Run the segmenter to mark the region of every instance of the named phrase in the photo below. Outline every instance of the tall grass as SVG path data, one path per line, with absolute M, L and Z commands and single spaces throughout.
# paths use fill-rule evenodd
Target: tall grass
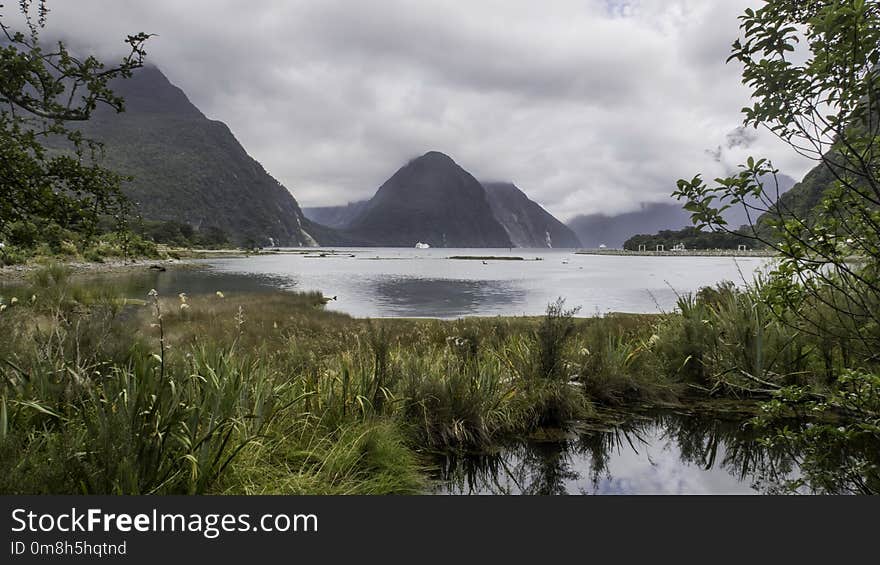
M 741 291 L 725 285 L 680 298 L 678 312 L 660 316 L 616 315 L 580 319 L 559 300 L 542 317 L 457 320 L 359 320 L 325 310 L 317 293 L 234 294 L 129 296 L 76 284 L 62 267 L 39 270 L 29 287 L 3 291 L 0 305 L 0 492 L 167 493 L 249 492 L 405 493 L 422 489 L 427 452 L 457 450 L 486 451 L 510 438 L 520 438 L 546 426 L 565 426 L 573 420 L 591 416 L 595 405 L 637 405 L 680 401 L 690 395 L 740 397 L 755 394 L 756 383 L 809 383 L 817 389 L 833 386 L 845 356 L 865 355 L 855 345 L 809 336 L 792 328 L 762 301 L 759 287 Z
M 324 311 L 317 294 L 163 296 L 127 297 L 77 286 L 63 268 L 51 267 L 37 272 L 30 288 L 4 299 L 0 328 L 9 339 L 0 344 L 0 452 L 0 491 L 9 492 L 158 493 L 259 492 L 411 492 L 420 487 L 423 450 L 484 449 L 509 436 L 526 434 L 542 425 L 559 425 L 589 412 L 589 401 L 572 381 L 577 372 L 565 358 L 577 329 L 571 313 L 552 306 L 544 319 L 437 321 L 366 321 Z
M 865 340 L 864 329 L 858 332 L 837 326 L 830 318 L 821 328 L 805 327 L 790 310 L 774 308 L 772 301 L 767 298 L 764 282 L 760 279 L 746 289 L 737 289 L 729 282 L 680 297 L 677 312 L 666 316 L 656 325 L 653 348 L 664 367 L 663 371 L 693 388 L 714 394 L 753 395 L 766 396 L 777 387 L 806 385 L 820 391 L 836 385 L 837 377 L 853 367 L 875 372 L 880 366 L 876 352 L 864 347 Z M 831 310 L 819 303 L 804 303 L 802 307 L 810 310 L 812 316 L 832 315 Z

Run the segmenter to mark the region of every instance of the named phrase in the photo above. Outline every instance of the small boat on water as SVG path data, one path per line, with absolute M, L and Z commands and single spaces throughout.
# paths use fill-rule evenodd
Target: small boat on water
M 417 242 L 415 245 L 415 248 L 420 249 L 427 249 L 431 247 L 429 244 L 421 242 Z

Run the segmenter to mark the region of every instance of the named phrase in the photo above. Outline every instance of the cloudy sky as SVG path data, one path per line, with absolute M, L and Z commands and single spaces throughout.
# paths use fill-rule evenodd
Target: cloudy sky
M 207 116 L 226 122 L 246 149 L 307 206 L 339 204 L 367 197 L 404 162 L 431 149 L 446 152 L 480 180 L 511 180 L 563 220 L 582 213 L 631 211 L 641 203 L 667 200 L 676 180 L 700 172 L 713 177 L 733 167 L 749 154 L 768 156 L 786 173 L 799 179 L 810 166 L 766 133 L 737 131 L 749 92 L 740 85 L 739 65 L 724 62 L 738 31 L 737 16 L 755 0 L 553 0 L 300 0 L 223 1 L 213 0 L 79 0 L 75 2 L 50 1 L 49 26 L 106 55 L 125 34 L 141 31 L 158 34 L 148 44 L 148 56 Z

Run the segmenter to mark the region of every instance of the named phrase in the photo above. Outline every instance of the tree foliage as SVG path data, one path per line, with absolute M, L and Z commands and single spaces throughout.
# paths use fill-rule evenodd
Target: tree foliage
M 655 250 L 659 244 L 667 250 L 672 250 L 675 245 L 683 244 L 686 249 L 707 250 L 723 249 L 728 250 L 737 250 L 742 244 L 749 248 L 754 246 L 754 241 L 746 235 L 735 232 L 711 231 L 706 231 L 693 227 L 687 227 L 681 230 L 662 230 L 655 234 L 639 234 L 628 239 L 623 245 L 624 250 L 637 251 L 643 244 L 646 250 Z
M 878 390 L 875 383 L 880 372 L 880 145 L 880 7 L 875 0 L 813 0 L 801 2 L 769 0 L 758 10 L 747 9 L 741 18 L 742 37 L 733 44 L 730 59 L 742 65 L 742 80 L 752 91 L 752 104 L 743 109 L 745 125 L 770 131 L 800 155 L 816 161 L 820 168 L 809 176 L 810 182 L 826 182 L 818 206 L 792 206 L 793 199 L 779 199 L 776 169 L 768 159 L 750 157 L 737 174 L 707 184 L 700 175 L 679 181 L 675 196 L 684 200 L 696 226 L 730 231 L 721 214 L 731 206 L 743 206 L 749 214 L 750 225 L 745 234 L 775 249 L 780 257 L 761 294 L 778 318 L 800 333 L 840 347 L 848 374 L 830 393 L 779 388 L 778 402 L 789 405 L 820 397 L 818 412 L 842 410 L 839 398 L 858 394 L 860 405 L 873 408 L 860 412 L 859 422 L 841 428 L 839 436 L 858 431 L 878 435 Z M 810 441 L 803 433 L 780 438 L 792 442 Z M 810 438 L 824 437 L 821 428 L 813 428 Z
M 141 220 L 132 226 L 132 230 L 139 235 L 148 240 L 161 244 L 183 247 L 216 248 L 230 245 L 229 235 L 221 228 L 214 226 L 207 226 L 197 230 L 190 225 L 185 223 L 173 221 Z
M 780 307 L 799 308 L 809 298 L 828 303 L 827 289 L 834 288 L 834 300 L 828 304 L 859 324 L 874 327 L 880 322 L 880 289 L 877 260 L 880 255 L 880 197 L 878 141 L 880 90 L 880 8 L 877 3 L 860 0 L 831 0 L 796 3 L 772 0 L 759 10 L 747 10 L 741 18 L 744 37 L 734 43 L 730 59 L 743 64 L 743 82 L 753 90 L 753 105 L 743 109 L 746 125 L 768 129 L 800 154 L 820 162 L 832 176 L 817 212 L 809 215 L 793 212 L 779 196 L 773 182 L 761 182 L 766 178 L 775 179 L 778 172 L 767 159 L 749 158 L 739 174 L 717 180 L 709 186 L 699 175 L 690 180 L 680 180 L 675 195 L 684 199 L 695 224 L 730 231 L 720 213 L 732 206 L 744 206 L 750 215 L 751 229 L 746 232 L 781 253 L 775 297 L 780 299 Z M 757 220 L 761 214 L 770 231 L 758 229 Z M 809 52 L 805 57 L 795 49 L 803 43 Z M 804 322 L 810 323 L 809 313 L 805 311 Z
M 99 165 L 101 147 L 86 138 L 70 124 L 86 121 L 101 104 L 120 112 L 124 110 L 124 101 L 113 93 L 108 83 L 118 77 L 129 77 L 134 70 L 142 66 L 145 55 L 144 45 L 149 36 L 142 33 L 125 38 L 128 53 L 117 65 L 109 67 L 93 56 L 79 57 L 59 41 L 48 47 L 41 42 L 40 35 L 49 12 L 45 1 L 20 0 L 17 11 L 26 31 L 15 31 L 7 18 L 8 13 L 0 4 L 0 155 L 0 182 L 3 188 L 0 203 L 0 239 L 27 246 L 28 239 L 46 230 L 58 229 L 78 232 L 88 238 L 93 235 L 102 216 L 112 216 L 120 229 L 124 228 L 128 210 L 127 202 L 121 191 L 123 177 Z M 48 151 L 45 146 L 50 138 L 62 138 L 71 152 Z

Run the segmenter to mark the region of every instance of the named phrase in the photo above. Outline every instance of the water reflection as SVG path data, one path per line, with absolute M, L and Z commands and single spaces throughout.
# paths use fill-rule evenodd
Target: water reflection
M 380 311 L 387 316 L 412 317 L 439 317 L 444 318 L 471 315 L 496 311 L 500 312 L 515 308 L 517 304 L 523 302 L 525 297 L 525 291 L 505 281 L 491 281 L 403 278 L 382 278 L 363 286 L 362 293 L 372 295 L 368 300 L 375 301 Z
M 226 294 L 245 293 L 276 292 L 279 288 L 296 290 L 296 281 L 284 276 L 223 273 L 199 269 L 170 269 L 166 271 L 159 271 L 145 268 L 138 271 L 89 275 L 79 275 L 71 279 L 70 288 L 97 289 L 106 289 L 116 294 L 130 298 L 144 298 L 151 289 L 156 289 L 160 296 L 174 296 L 181 292 L 185 292 L 190 295 L 213 294 L 219 290 Z M 1 286 L 16 287 L 23 283 L 15 281 Z
M 354 281 L 347 277 L 328 276 L 324 282 L 324 295 L 340 297 L 327 307 L 361 317 L 427 317 L 450 318 L 472 315 L 488 315 L 515 312 L 526 299 L 526 291 L 513 282 L 500 280 L 469 280 L 388 276 L 375 276 Z M 183 291 L 192 296 L 220 291 L 229 296 L 239 293 L 263 293 L 281 290 L 313 290 L 317 285 L 293 274 L 227 272 L 208 268 L 174 269 L 158 271 L 145 268 L 136 272 L 110 273 L 77 276 L 71 280 L 71 287 L 109 290 L 116 294 L 132 298 L 142 298 L 153 288 L 162 296 L 174 296 Z M 15 282 L 7 285 L 14 287 L 23 283 Z
M 510 446 L 498 454 L 476 457 L 446 457 L 440 463 L 436 492 L 451 494 L 683 494 L 713 493 L 722 494 L 773 493 L 788 492 L 792 482 L 800 478 L 796 454 L 782 448 L 770 449 L 759 442 L 755 430 L 744 422 L 677 414 L 659 414 L 649 417 L 637 417 L 606 430 L 589 430 L 569 434 L 556 440 L 524 442 Z M 801 492 L 811 492 L 809 485 L 800 485 Z
M 418 316 L 450 318 L 465 315 L 541 315 L 558 296 L 565 297 L 570 306 L 581 306 L 583 316 L 612 311 L 631 312 L 653 312 L 673 309 L 678 293 L 684 293 L 725 280 L 739 281 L 753 271 L 762 269 L 767 260 L 758 258 L 650 257 L 626 257 L 575 255 L 563 250 L 477 250 L 429 249 L 396 249 L 357 249 L 315 250 L 310 254 L 272 254 L 241 258 L 222 258 L 206 260 L 201 264 L 215 272 L 281 276 L 281 288 L 289 288 L 292 281 L 298 290 L 312 290 L 340 298 L 329 307 L 358 317 Z M 452 260 L 450 256 L 484 256 L 481 260 Z M 519 257 L 525 260 L 498 260 L 504 256 Z
M 665 416 L 660 418 L 665 430 L 665 437 L 677 444 L 682 462 L 710 470 L 714 468 L 723 469 L 742 483 L 748 482 L 754 490 L 766 493 L 780 493 L 785 490 L 788 482 L 799 476 L 796 455 L 780 447 L 769 448 L 760 443 L 762 435 L 746 422 L 727 422 L 706 418 Z

